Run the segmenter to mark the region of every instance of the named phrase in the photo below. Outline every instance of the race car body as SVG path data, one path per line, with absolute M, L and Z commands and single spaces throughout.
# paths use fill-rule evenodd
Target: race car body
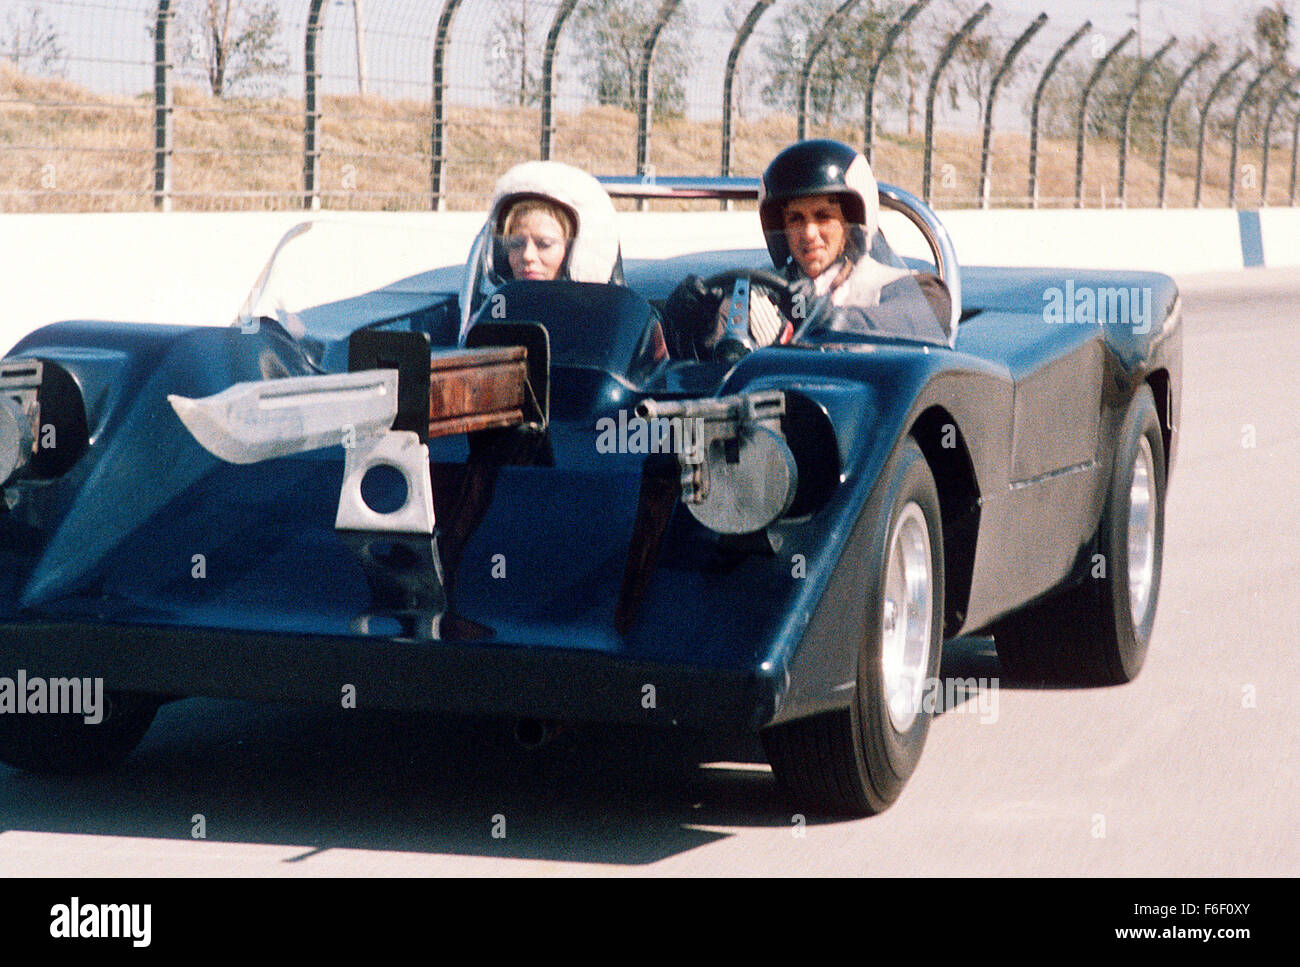
M 1040 680 L 1129 681 L 1147 651 L 1159 583 L 1164 493 L 1176 451 L 1181 379 L 1180 307 L 1171 279 L 1146 273 L 958 268 L 938 236 L 935 261 L 956 297 L 946 345 L 873 334 L 830 333 L 721 360 L 673 359 L 664 350 L 659 307 L 685 273 L 730 269 L 727 285 L 763 265 L 758 250 L 628 262 L 624 283 L 514 282 L 485 286 L 473 254 L 463 273 L 441 272 L 423 291 L 411 282 L 294 314 L 248 313 L 233 327 L 196 328 L 67 321 L 30 333 L 4 359 L 4 508 L 0 513 L 0 674 L 101 679 L 117 711 L 105 725 L 0 715 L 0 757 L 24 767 L 75 770 L 105 765 L 130 753 L 162 699 L 203 696 L 336 705 L 348 690 L 366 706 L 760 732 L 781 785 L 800 807 L 866 814 L 889 806 L 916 765 L 931 713 L 919 699 L 936 676 L 943 640 L 991 628 L 1008 671 Z M 936 235 L 939 221 L 913 197 L 886 187 L 885 196 Z

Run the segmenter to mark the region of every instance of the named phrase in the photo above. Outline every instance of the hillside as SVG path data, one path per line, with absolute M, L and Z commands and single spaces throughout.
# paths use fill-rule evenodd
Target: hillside
M 153 109 L 150 98 L 100 96 L 69 82 L 26 76 L 0 64 L 0 147 L 8 162 L 0 167 L 0 212 L 147 210 L 152 207 Z M 188 87 L 175 90 L 172 188 L 174 210 L 284 209 L 301 207 L 303 102 L 291 98 L 218 100 Z M 323 104 L 321 173 L 324 207 L 340 209 L 428 209 L 430 122 L 427 103 L 352 97 L 326 97 Z M 448 208 L 484 208 L 494 179 L 512 163 L 538 156 L 538 111 L 452 106 L 448 113 Z M 554 157 L 598 173 L 632 173 L 635 159 L 635 118 L 623 110 L 590 107 L 578 113 L 558 113 Z M 653 126 L 650 154 L 656 174 L 716 174 L 720 155 L 719 124 L 667 119 Z M 934 201 L 937 207 L 967 207 L 977 203 L 980 144 L 978 136 L 939 133 L 934 158 Z M 731 171 L 752 176 L 796 134 L 793 118 L 778 116 L 736 124 Z M 1027 204 L 1028 137 L 1017 133 L 994 134 L 992 204 L 1017 208 Z M 873 165 L 879 178 L 920 194 L 923 140 L 885 133 L 877 142 Z M 1044 141 L 1040 161 L 1040 203 L 1048 207 L 1073 205 L 1074 145 L 1072 141 Z M 1085 200 L 1089 208 L 1116 202 L 1117 145 L 1093 140 L 1086 157 Z M 1154 206 L 1159 177 L 1154 149 L 1130 149 L 1128 206 Z M 1168 203 L 1172 208 L 1192 205 L 1195 148 L 1171 149 Z M 1228 144 L 1215 142 L 1207 151 L 1204 205 L 1226 204 Z M 1291 162 L 1289 131 L 1277 131 L 1271 163 L 1269 202 L 1286 205 Z M 860 130 L 819 130 L 815 133 L 858 143 Z M 1245 144 L 1239 164 L 1260 165 L 1259 146 Z M 1239 190 L 1239 204 L 1258 203 L 1258 171 L 1254 186 Z

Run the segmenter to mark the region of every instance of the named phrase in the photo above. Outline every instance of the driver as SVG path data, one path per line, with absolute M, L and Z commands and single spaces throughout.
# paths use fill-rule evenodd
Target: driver
M 763 175 L 760 197 L 760 218 L 774 266 L 792 284 L 782 300 L 781 313 L 790 323 L 782 328 L 770 324 L 771 302 L 756 291 L 751 291 L 750 336 L 755 347 L 789 341 L 796 332 L 877 332 L 943 343 L 952 306 L 946 287 L 937 276 L 913 273 L 902 265 L 880 260 L 892 257 L 878 230 L 879 206 L 877 185 L 866 158 L 846 144 L 831 140 L 804 140 L 785 149 L 774 158 Z M 688 338 L 676 340 L 704 356 L 721 336 L 725 320 L 724 293 L 709 291 L 697 277 L 689 276 L 670 297 L 663 310 L 676 332 Z

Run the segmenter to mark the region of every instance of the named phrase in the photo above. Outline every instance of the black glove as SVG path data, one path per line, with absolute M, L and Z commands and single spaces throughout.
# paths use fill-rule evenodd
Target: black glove
M 716 341 L 720 334 L 717 330 L 717 315 L 723 299 L 723 293 L 707 288 L 700 277 L 693 274 L 687 276 L 675 289 L 664 304 L 663 313 L 664 328 L 671 355 L 676 358 L 703 358 L 706 348 Z

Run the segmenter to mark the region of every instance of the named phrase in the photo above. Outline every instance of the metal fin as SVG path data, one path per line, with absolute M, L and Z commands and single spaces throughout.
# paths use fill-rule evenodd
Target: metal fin
M 350 373 L 304 376 L 237 384 L 213 396 L 193 400 L 172 394 L 167 399 L 188 430 L 207 451 L 227 462 L 243 464 L 360 440 L 388 429 L 397 416 L 398 371 L 386 369 Z

